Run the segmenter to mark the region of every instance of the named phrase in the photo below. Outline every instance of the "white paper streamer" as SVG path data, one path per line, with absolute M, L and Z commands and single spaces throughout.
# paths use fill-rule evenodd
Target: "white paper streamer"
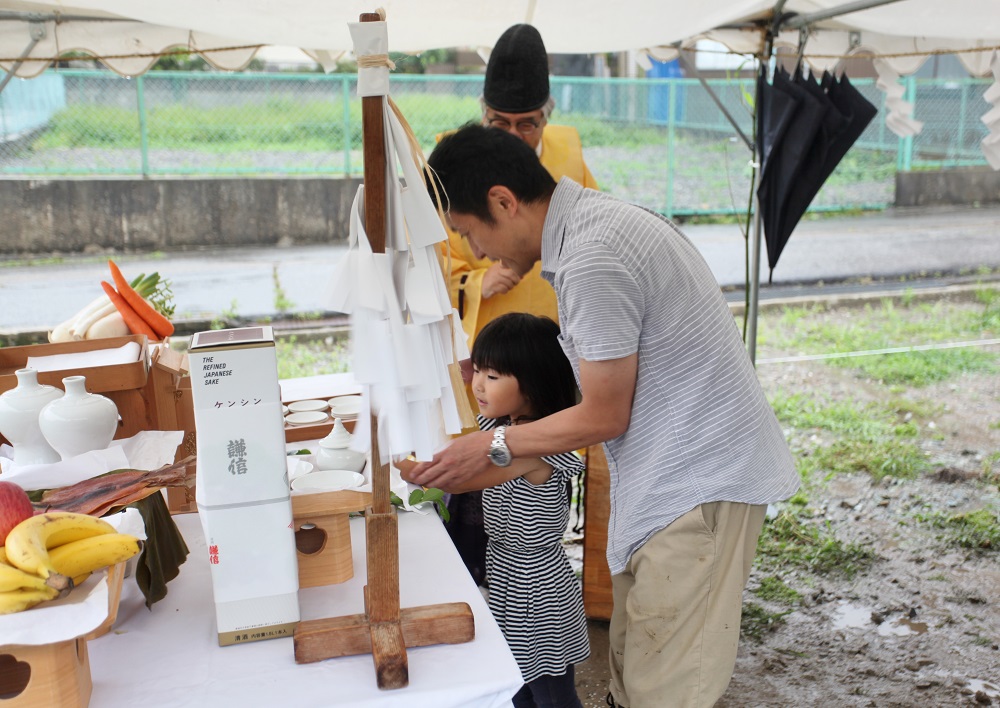
M 986 112 L 981 119 L 989 131 L 987 135 L 981 142 L 981 148 L 991 167 L 995 170 L 1000 170 L 1000 52 L 994 51 L 991 59 L 990 66 L 994 81 L 984 94 L 984 100 L 993 105 L 992 109 Z
M 923 122 L 912 119 L 913 105 L 902 97 L 906 88 L 898 82 L 899 75 L 885 60 L 877 59 L 872 63 L 878 75 L 876 86 L 886 94 L 886 106 L 889 112 L 886 117 L 886 125 L 892 132 L 901 137 L 908 137 L 921 133 L 923 126 Z

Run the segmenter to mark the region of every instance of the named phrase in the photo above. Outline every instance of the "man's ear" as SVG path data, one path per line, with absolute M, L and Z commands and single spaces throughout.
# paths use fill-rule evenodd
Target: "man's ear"
M 513 216 L 517 211 L 519 203 L 517 198 L 510 189 L 501 185 L 496 185 L 491 187 L 488 193 L 488 200 L 491 206 L 497 210 L 497 215 L 502 214 L 509 216 Z

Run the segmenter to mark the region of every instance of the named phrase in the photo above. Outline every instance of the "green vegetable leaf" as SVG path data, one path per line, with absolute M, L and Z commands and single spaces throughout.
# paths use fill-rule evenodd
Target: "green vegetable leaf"
M 390 500 L 393 505 L 398 506 L 402 506 L 403 502 L 401 498 L 394 492 L 390 492 Z
M 444 500 L 439 499 L 434 501 L 437 506 L 439 514 L 445 523 L 450 521 L 450 513 L 443 501 Z
M 432 501 L 437 502 L 443 498 L 444 492 L 437 488 L 428 488 L 424 490 L 423 497 L 423 501 Z
M 411 492 L 409 499 L 409 503 L 411 506 L 415 506 L 425 500 L 424 495 L 424 490 L 420 489 L 416 489 Z

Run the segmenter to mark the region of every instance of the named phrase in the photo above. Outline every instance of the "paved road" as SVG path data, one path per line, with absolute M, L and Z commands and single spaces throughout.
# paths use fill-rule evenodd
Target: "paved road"
M 929 279 L 909 284 L 915 287 L 933 282 L 936 275 L 974 274 L 981 269 L 1000 270 L 1000 205 L 987 208 L 947 208 L 892 210 L 877 214 L 823 219 L 801 223 L 781 255 L 771 286 L 767 286 L 766 255 L 762 255 L 761 298 L 800 293 L 824 282 L 824 292 L 866 285 L 830 286 L 830 282 L 875 280 L 898 281 L 904 276 Z M 211 250 L 157 256 L 115 256 L 127 276 L 155 270 L 172 280 L 178 318 L 211 318 L 228 310 L 244 316 L 275 315 L 276 278 L 295 312 L 326 311 L 324 295 L 332 269 L 347 249 L 340 245 L 278 248 Z M 5 266 L 0 260 L 0 330 L 50 329 L 99 294 L 99 280 L 110 278 L 103 258 L 79 256 L 58 264 Z M 722 286 L 731 289 L 730 297 L 739 300 L 745 279 L 744 240 L 738 227 L 733 225 L 689 225 L 683 229 L 703 254 Z

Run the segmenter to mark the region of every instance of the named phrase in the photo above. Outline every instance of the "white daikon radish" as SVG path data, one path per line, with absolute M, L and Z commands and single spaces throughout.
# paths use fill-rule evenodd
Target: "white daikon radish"
M 77 340 L 88 338 L 87 333 L 92 326 L 103 318 L 117 311 L 115 307 L 110 301 L 107 296 L 104 296 L 105 304 L 94 309 L 83 317 L 78 317 L 70 329 L 72 337 Z
M 85 339 L 97 339 L 102 338 L 127 336 L 131 334 L 120 313 L 116 310 L 98 320 L 85 331 Z
M 48 333 L 48 341 L 51 343 L 68 342 L 73 340 L 70 330 L 73 320 L 71 319 L 60 324 Z

